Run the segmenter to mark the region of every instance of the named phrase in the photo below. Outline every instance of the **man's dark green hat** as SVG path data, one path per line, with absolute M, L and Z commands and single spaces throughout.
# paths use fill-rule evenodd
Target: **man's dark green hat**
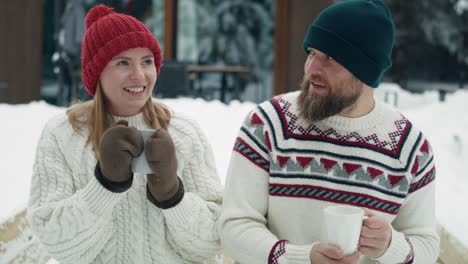
M 308 53 L 307 48 L 314 48 L 326 54 L 334 59 L 357 77 L 361 81 L 374 88 L 378 86 L 385 71 L 392 66 L 391 56 L 394 40 L 395 32 L 394 23 L 390 11 L 381 0 L 345 0 L 334 4 L 322 11 L 310 26 L 303 42 L 303 47 L 306 53 Z

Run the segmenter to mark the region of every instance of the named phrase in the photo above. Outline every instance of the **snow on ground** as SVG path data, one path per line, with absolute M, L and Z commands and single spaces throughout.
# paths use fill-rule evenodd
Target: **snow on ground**
M 439 223 L 463 243 L 468 248 L 468 225 L 464 224 L 468 216 L 468 211 L 463 202 L 468 200 L 468 91 L 461 90 L 454 94 L 448 95 L 445 103 L 438 102 L 438 94 L 434 92 L 415 95 L 400 89 L 397 85 L 384 83 L 376 91 L 376 96 L 382 100 L 386 98 L 388 103 L 393 104 L 415 124 L 429 139 L 432 144 L 436 157 L 437 175 L 437 195 L 436 200 L 437 216 Z M 0 132 L 0 223 L 11 217 L 26 207 L 36 146 L 42 129 L 47 120 L 66 109 L 49 105 L 42 101 L 21 105 L 0 104 L 0 118 L 2 125 Z M 181 98 L 161 100 L 173 110 L 187 113 L 197 120 L 208 137 L 212 145 L 221 178 L 223 183 L 234 141 L 241 123 L 246 115 L 256 105 L 252 103 L 233 101 L 228 106 L 217 101 L 206 102 L 200 99 Z

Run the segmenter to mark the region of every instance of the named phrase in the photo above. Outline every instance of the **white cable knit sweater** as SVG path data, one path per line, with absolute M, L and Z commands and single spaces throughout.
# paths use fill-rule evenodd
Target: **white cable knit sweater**
M 214 159 L 210 146 L 197 124 L 186 117 L 174 112 L 168 129 L 176 146 L 178 165 L 178 174 L 184 183 L 185 193 L 183 200 L 173 208 L 162 210 L 153 205 L 146 197 L 146 175 L 135 174 L 132 187 L 128 191 L 121 193 L 113 193 L 101 186 L 94 176 L 95 158 L 90 144 L 86 145 L 87 131 L 78 134 L 72 128 L 65 113 L 49 121 L 43 131 L 37 149 L 32 182 L 28 218 L 34 233 L 52 257 L 63 263 L 221 263 L 220 255 L 221 247 L 216 226 L 222 200 L 222 187 L 215 168 Z M 114 117 L 115 121 L 126 119 L 130 125 L 140 129 L 149 127 L 144 123 L 142 114 L 126 118 Z

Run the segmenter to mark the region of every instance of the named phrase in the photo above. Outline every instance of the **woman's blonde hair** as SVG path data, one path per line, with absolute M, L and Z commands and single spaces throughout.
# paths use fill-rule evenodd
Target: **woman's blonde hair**
M 113 125 L 114 123 L 113 117 L 108 108 L 106 100 L 99 83 L 97 83 L 96 92 L 93 100 L 83 102 L 79 102 L 71 106 L 66 112 L 73 129 L 78 133 L 82 132 L 85 128 L 89 129 L 89 135 L 87 140 L 87 144 L 92 144 L 92 148 L 95 154 L 96 159 L 99 159 L 99 147 L 101 138 L 105 131 Z M 143 114 L 145 123 L 150 127 L 154 129 L 162 128 L 167 130 L 171 117 L 169 109 L 161 103 L 154 101 L 151 96 L 143 107 Z

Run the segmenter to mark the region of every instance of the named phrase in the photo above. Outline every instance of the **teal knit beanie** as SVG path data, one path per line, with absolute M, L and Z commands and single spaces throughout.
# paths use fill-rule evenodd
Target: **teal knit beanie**
M 310 26 L 303 42 L 303 47 L 306 53 L 308 53 L 307 48 L 314 48 L 326 54 L 334 59 L 363 82 L 374 88 L 378 86 L 385 71 L 392 66 L 391 55 L 395 32 L 392 16 L 389 10 L 381 0 L 344 0 L 330 6 L 321 12 Z

